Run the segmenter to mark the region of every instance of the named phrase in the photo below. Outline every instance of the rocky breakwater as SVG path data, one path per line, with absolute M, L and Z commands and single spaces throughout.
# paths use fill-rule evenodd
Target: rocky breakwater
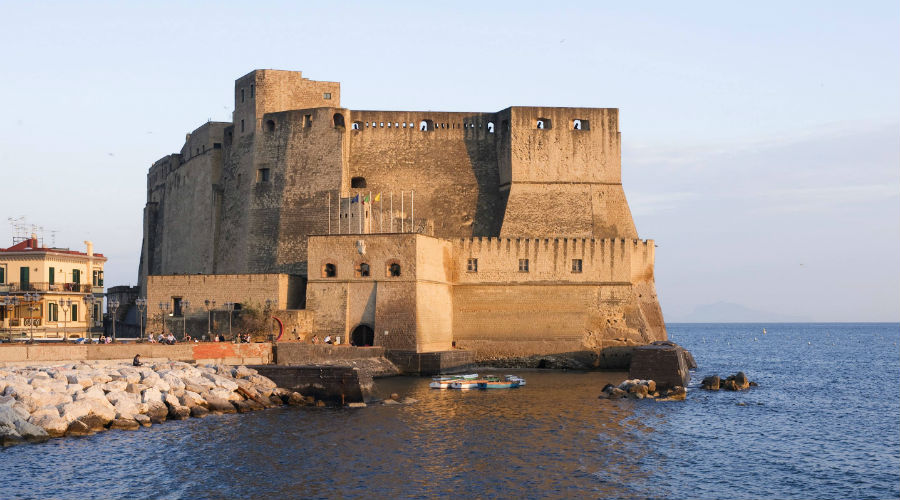
M 653 380 L 630 379 L 624 381 L 618 385 L 608 384 L 602 389 L 599 399 L 621 399 L 625 398 L 636 399 L 652 399 L 656 401 L 683 401 L 686 397 L 686 389 L 682 386 L 675 386 L 662 388 Z
M 750 381 L 742 371 L 723 379 L 717 375 L 704 377 L 701 383 L 701 389 L 715 391 L 722 389 L 733 391 L 739 391 L 748 389 L 759 385 L 756 382 Z
M 135 430 L 140 427 L 161 423 L 168 419 L 178 420 L 215 414 L 253 411 L 284 404 L 303 405 L 317 403 L 295 392 L 277 388 L 275 383 L 250 368 L 213 365 L 198 366 L 180 362 L 168 362 L 135 367 L 128 364 L 69 364 L 57 366 L 0 369 L 0 443 L 7 445 L 30 441 L 42 441 L 52 437 L 89 434 L 107 429 Z

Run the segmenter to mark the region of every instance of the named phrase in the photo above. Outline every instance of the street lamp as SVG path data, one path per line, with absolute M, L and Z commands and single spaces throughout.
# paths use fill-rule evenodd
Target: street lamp
M 112 324 L 112 333 L 113 343 L 116 339 L 116 318 L 117 320 L 116 312 L 120 304 L 119 300 L 112 299 L 107 301 L 107 307 L 108 311 L 112 310 L 112 318 L 111 316 Z
M 163 337 L 165 334 L 165 316 L 169 309 L 169 303 L 160 302 L 158 305 L 160 312 L 162 332 Z
M 61 299 L 59 302 L 59 307 L 63 310 L 64 316 L 64 335 L 63 339 L 67 341 L 67 328 L 68 312 L 73 302 L 71 299 Z
M 229 335 L 233 343 L 235 340 L 234 336 L 232 332 L 232 321 L 233 311 L 235 308 L 235 303 L 231 302 L 227 302 L 224 304 L 229 313 Z
M 35 338 L 33 336 L 34 332 L 34 318 L 33 316 L 34 312 L 40 309 L 40 305 L 37 305 L 41 297 L 39 293 L 25 293 L 24 296 L 25 301 L 29 303 L 28 309 L 30 312 L 29 322 L 30 324 L 30 342 L 33 343 Z
M 0 306 L 1 305 L 5 306 L 8 317 L 9 313 L 10 307 L 15 315 L 17 306 L 20 304 L 20 300 L 18 296 L 7 296 L 3 302 L 0 302 Z M 10 327 L 8 330 L 8 340 L 11 341 L 12 339 L 12 330 Z
M 147 300 L 144 298 L 138 298 L 134 301 L 139 311 L 139 329 L 141 342 L 143 339 L 143 313 L 147 305 Z
M 278 299 L 266 299 L 266 306 L 268 318 L 267 319 L 270 324 L 270 341 L 274 336 L 274 320 L 270 318 L 272 318 L 272 312 L 278 305 Z
M 208 334 L 207 338 L 211 340 L 212 339 L 211 328 L 211 312 L 216 306 L 216 301 L 207 299 L 203 302 L 208 313 Z
M 85 307 L 85 311 L 87 319 L 87 324 L 86 331 L 88 340 L 92 339 L 92 333 L 94 304 L 103 298 L 99 299 L 92 294 L 86 294 L 82 299 Z
M 182 300 L 181 305 L 181 309 L 183 321 L 183 330 L 182 341 L 186 340 L 186 317 L 191 304 L 189 300 Z

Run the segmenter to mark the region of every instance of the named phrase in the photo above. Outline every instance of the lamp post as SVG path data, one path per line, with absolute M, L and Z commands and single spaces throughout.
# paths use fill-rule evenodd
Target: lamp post
M 2 303 L 5 307 L 8 314 L 11 307 L 14 314 L 17 307 L 20 303 L 20 300 L 18 296 L 8 296 Z M 10 327 L 8 330 L 8 340 L 11 341 L 12 339 L 12 330 Z
M 63 311 L 64 315 L 64 334 L 63 339 L 67 341 L 67 329 L 68 311 L 69 311 L 73 301 L 70 299 L 62 299 L 58 302 L 60 307 Z
M 169 303 L 159 302 L 158 306 L 160 310 L 161 319 L 162 335 L 165 335 L 165 316 L 169 309 Z
M 145 309 L 147 305 L 147 300 L 144 298 L 138 298 L 134 301 L 139 311 L 139 337 L 142 342 L 143 340 L 143 314 Z
M 207 337 L 210 341 L 212 339 L 211 328 L 211 312 L 216 306 L 216 301 L 207 299 L 203 302 L 208 313 L 208 333 Z
M 120 305 L 119 301 L 115 299 L 107 300 L 107 306 L 108 312 L 111 311 L 112 333 L 113 343 L 116 339 L 116 312 Z
M 41 297 L 39 293 L 26 293 L 24 295 L 25 301 L 29 303 L 28 309 L 30 312 L 30 342 L 33 343 L 35 338 L 33 336 L 34 332 L 34 318 L 33 316 L 34 312 L 40 309 L 40 305 L 37 305 Z
M 269 316 L 266 321 L 270 323 L 270 340 L 274 340 L 274 320 L 271 319 L 273 310 L 277 307 L 278 303 L 278 299 L 267 299 L 266 304 L 267 316 Z
M 231 302 L 227 302 L 224 304 L 229 313 L 229 335 L 233 343 L 235 340 L 234 336 L 232 332 L 232 321 L 233 311 L 235 307 L 235 303 Z
M 191 304 L 189 300 L 182 300 L 181 304 L 183 323 L 183 330 L 182 341 L 186 340 L 186 317 Z
M 87 320 L 87 324 L 86 331 L 88 340 L 91 340 L 92 336 L 93 317 L 94 308 L 94 304 L 98 302 L 98 300 L 102 300 L 92 294 L 86 294 L 82 299 L 85 307 Z

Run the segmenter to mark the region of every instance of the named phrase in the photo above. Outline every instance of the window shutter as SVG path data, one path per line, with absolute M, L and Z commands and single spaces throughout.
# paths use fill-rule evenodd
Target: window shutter
M 55 285 L 55 268 L 50 266 L 49 271 L 49 284 L 53 285 L 54 283 Z
M 78 305 L 76 304 L 72 304 L 71 309 L 71 321 L 76 322 L 78 321 Z

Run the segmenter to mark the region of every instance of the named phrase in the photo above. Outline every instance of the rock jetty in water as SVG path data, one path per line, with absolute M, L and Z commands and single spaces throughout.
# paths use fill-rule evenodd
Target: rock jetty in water
M 738 372 L 723 379 L 716 375 L 708 376 L 703 379 L 701 383 L 701 389 L 708 390 L 716 390 L 723 389 L 733 391 L 738 391 L 745 390 L 758 385 L 756 382 L 749 381 L 744 372 Z
M 284 404 L 297 405 L 312 405 L 317 401 L 278 387 L 271 380 L 244 366 L 196 365 L 180 362 L 165 362 L 138 366 L 122 363 L 89 364 L 81 363 L 42 367 L 0 368 L 0 444 L 6 445 L 70 435 L 85 435 L 108 429 L 133 430 L 165 421 L 204 417 L 211 413 L 217 414 L 252 411 Z
M 676 386 L 658 391 L 656 382 L 653 380 L 630 379 L 624 381 L 617 386 L 612 384 L 608 384 L 604 387 L 599 396 L 600 399 L 619 399 L 623 398 L 640 399 L 653 399 L 657 401 L 678 401 L 686 399 L 686 389 L 682 386 Z

